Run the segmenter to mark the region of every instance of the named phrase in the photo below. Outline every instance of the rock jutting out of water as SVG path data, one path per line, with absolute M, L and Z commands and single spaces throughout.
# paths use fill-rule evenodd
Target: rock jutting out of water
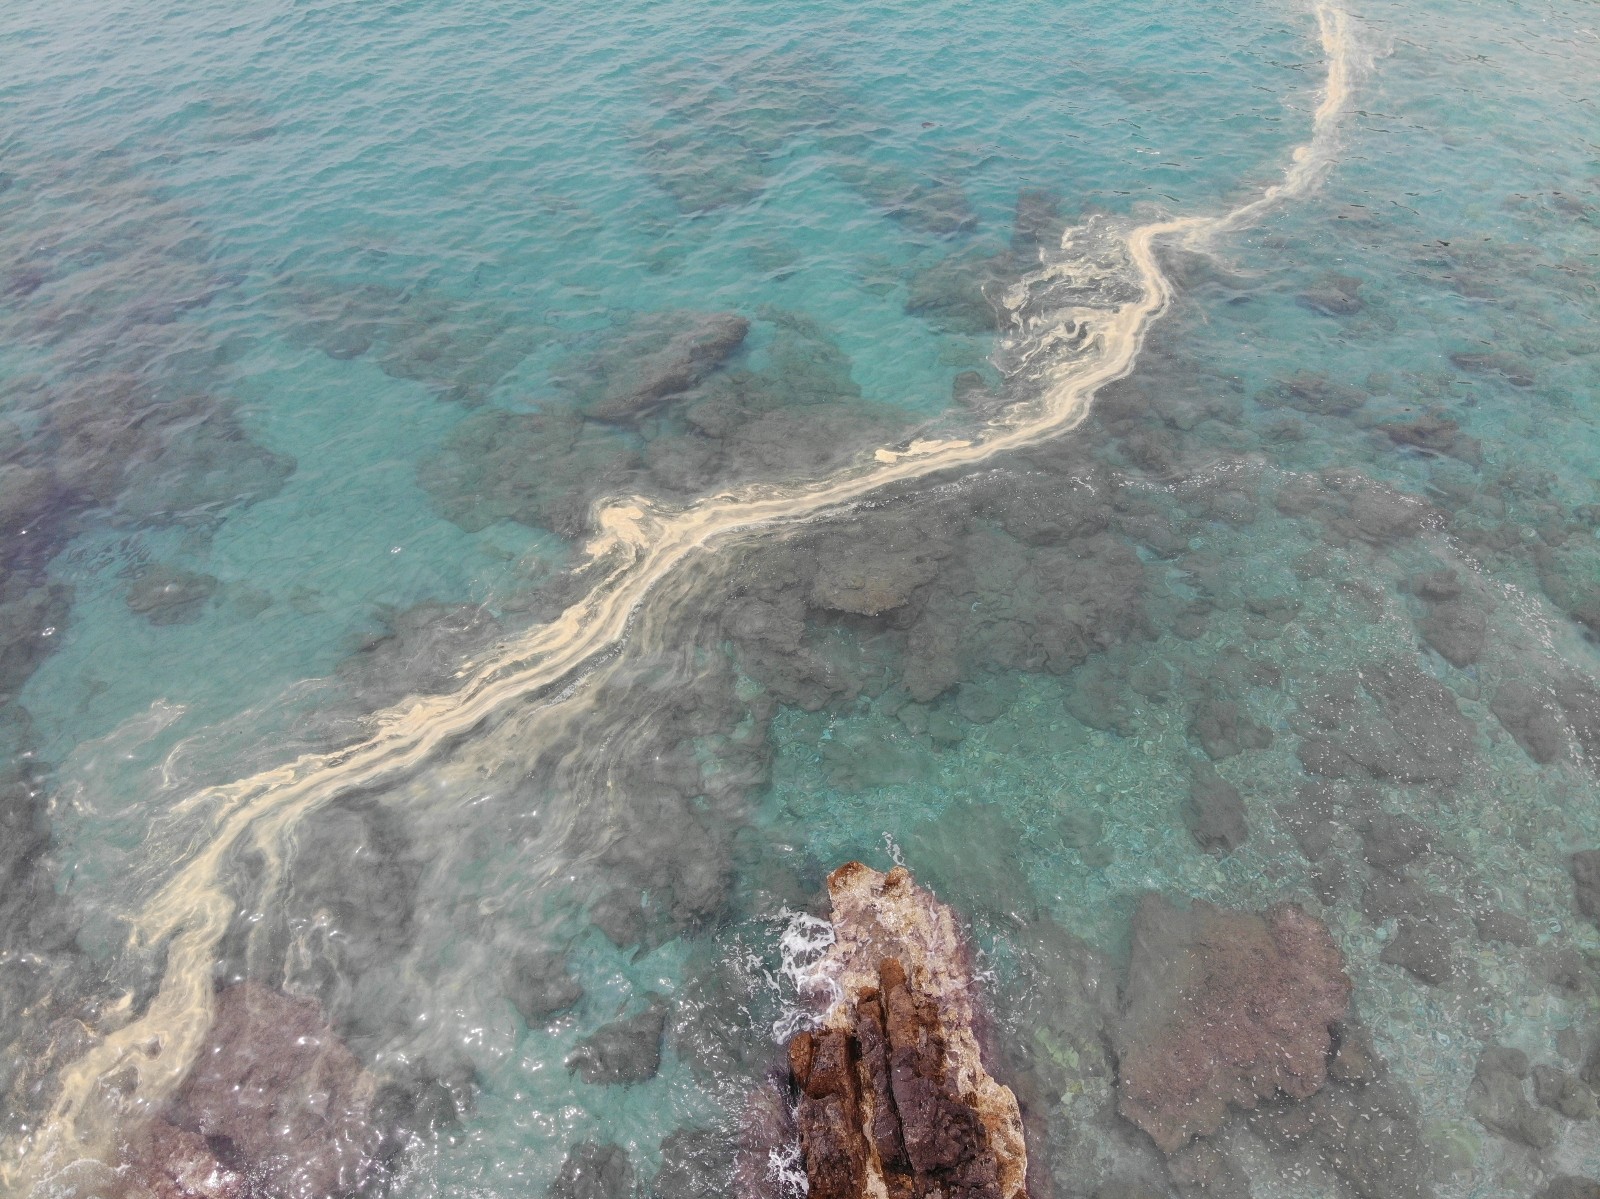
M 792 1078 L 797 1089 L 800 1143 L 810 1194 L 816 1199 L 948 1197 L 964 1199 L 1025 1199 L 1027 1160 L 1021 1115 L 1014 1094 L 988 1073 L 974 1027 L 979 1017 L 969 951 L 951 911 L 918 886 L 902 866 L 885 875 L 851 862 L 828 877 L 835 941 L 811 973 L 811 983 L 835 997 L 816 1028 L 798 1031 L 787 1046 Z

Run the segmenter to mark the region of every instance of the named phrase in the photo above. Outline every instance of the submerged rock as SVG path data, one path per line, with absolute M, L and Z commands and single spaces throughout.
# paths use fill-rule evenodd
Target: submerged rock
M 642 317 L 635 327 L 590 362 L 599 387 L 592 383 L 579 390 L 590 393 L 581 407 L 585 417 L 610 423 L 628 423 L 653 410 L 668 399 L 689 391 L 737 350 L 748 336 L 749 321 L 734 313 L 665 313 Z
M 1344 316 L 1359 313 L 1365 305 L 1358 293 L 1363 281 L 1359 278 L 1333 273 L 1328 273 L 1319 278 L 1314 284 L 1296 297 L 1298 303 L 1303 307 L 1324 316 Z
M 910 281 L 905 309 L 908 314 L 921 317 L 943 332 L 957 334 L 987 333 L 999 328 L 1002 320 L 997 296 L 1019 272 L 1017 260 L 1009 253 L 976 247 L 955 253 L 916 273 Z
M 584 996 L 584 988 L 569 972 L 564 955 L 557 951 L 546 949 L 531 949 L 518 952 L 511 959 L 507 989 L 508 997 L 526 1022 L 531 1025 L 574 1007 Z
M 144 570 L 128 588 L 125 599 L 128 608 L 157 626 L 190 623 L 199 619 L 206 603 L 217 589 L 218 580 L 211 575 L 192 572 L 163 564 L 155 564 Z
M 1282 904 L 1261 914 L 1231 911 L 1198 900 L 1186 911 L 1151 893 L 1143 898 L 1134 920 L 1133 949 L 1122 1013 L 1114 1038 L 1119 1060 L 1119 1112 L 1148 1133 L 1168 1155 L 1177 1151 L 1195 1134 L 1209 1134 L 1220 1128 L 1231 1105 L 1247 1110 L 1279 1094 L 1306 1100 L 1324 1084 L 1335 1028 L 1346 1013 L 1351 987 L 1340 952 L 1324 924 L 1293 904 Z
M 1468 1110 L 1486 1128 L 1502 1137 L 1538 1150 L 1545 1150 L 1554 1146 L 1559 1134 L 1551 1114 L 1536 1107 L 1528 1100 L 1524 1083 L 1530 1072 L 1526 1055 L 1520 1050 L 1491 1046 L 1480 1056 L 1467 1099 Z
M 1551 1181 L 1546 1188 L 1539 1193 L 1538 1199 L 1600 1199 L 1600 1182 L 1584 1177 L 1572 1175 L 1563 1175 Z
M 139 1131 L 122 1146 L 114 1195 L 118 1199 L 250 1199 L 251 1189 L 247 1176 L 222 1164 L 202 1137 L 158 1118 Z
M 1479 440 L 1464 433 L 1459 423 L 1437 411 L 1431 411 L 1413 419 L 1380 423 L 1377 427 L 1395 446 L 1412 449 L 1428 456 L 1448 455 L 1473 466 L 1482 466 L 1482 446 Z
M 633 1193 L 634 1173 L 627 1151 L 619 1145 L 583 1142 L 573 1146 L 563 1162 L 559 1175 L 548 1191 L 549 1199 L 624 1199 Z
M 1220 776 L 1208 762 L 1197 761 L 1191 762 L 1191 782 L 1189 799 L 1183 810 L 1184 823 L 1202 850 L 1220 856 L 1228 855 L 1249 837 L 1245 808 L 1239 791 Z
M 1487 640 L 1487 618 L 1484 612 L 1464 601 L 1446 601 L 1430 604 L 1427 613 L 1419 623 L 1419 629 L 1425 642 L 1453 666 L 1463 668 L 1477 662 L 1484 651 Z
M 817 567 L 809 599 L 814 606 L 825 610 L 873 616 L 899 608 L 907 604 L 915 590 L 937 577 L 940 561 L 950 555 L 953 546 L 937 527 L 920 527 L 915 520 L 883 530 L 832 529 L 816 540 Z
M 1379 955 L 1384 964 L 1397 965 L 1427 985 L 1440 986 L 1450 981 L 1457 973 L 1451 940 L 1447 931 L 1438 921 L 1427 917 L 1416 918 L 1405 916 L 1400 918 L 1395 934 Z
M 974 1031 L 974 983 L 967 947 L 951 911 L 914 883 L 904 867 L 884 875 L 852 862 L 828 877 L 835 941 L 813 971 L 812 982 L 835 998 L 817 1028 L 798 1033 L 789 1043 L 789 1063 L 799 1094 L 798 1119 L 802 1154 L 812 1199 L 859 1199 L 866 1196 L 1025 1199 L 1027 1163 L 1021 1116 L 1014 1093 L 987 1073 Z
M 727 1194 L 733 1172 L 736 1143 L 724 1130 L 689 1126 L 677 1129 L 660 1142 L 661 1167 L 646 1192 L 650 1199 L 700 1199 L 704 1196 Z
M 1212 760 L 1220 760 L 1235 756 L 1245 751 L 1270 748 L 1274 739 L 1273 731 L 1251 719 L 1233 700 L 1213 695 L 1202 698 L 1197 704 L 1187 732 L 1192 740 L 1196 741 Z
M 1533 1068 L 1533 1077 L 1535 1096 L 1539 1104 L 1552 1109 L 1571 1120 L 1593 1120 L 1600 1111 L 1594 1091 L 1580 1079 L 1556 1067 L 1541 1065 Z
M 662 1041 L 669 1007 L 661 996 L 649 995 L 646 1010 L 636 1015 L 611 1022 L 580 1042 L 566 1060 L 567 1068 L 580 1074 L 584 1081 L 591 1084 L 629 1084 L 646 1081 L 654 1077 L 659 1070 Z
M 1428 1180 L 1433 1156 L 1425 1145 L 1416 1102 L 1399 1085 L 1382 1077 L 1387 1068 L 1375 1061 L 1363 1077 L 1349 1077 L 1340 1065 L 1350 1041 L 1346 1038 L 1330 1066 L 1330 1082 L 1304 1103 L 1281 1101 L 1264 1105 L 1251 1114 L 1250 1125 L 1276 1152 L 1288 1158 L 1281 1168 L 1302 1172 L 1314 1161 L 1343 1179 L 1356 1199 L 1431 1199 L 1433 1192 Z
M 1490 710 L 1534 762 L 1545 765 L 1555 761 L 1565 753 L 1569 738 L 1567 727 L 1560 705 L 1550 692 L 1516 680 L 1508 680 L 1498 687 L 1490 703 Z
M 1600 925 L 1600 848 L 1576 852 L 1570 856 L 1570 869 L 1574 881 L 1576 906 L 1582 915 Z
M 453 428 L 438 453 L 420 462 L 416 476 L 444 517 L 473 534 L 500 520 L 512 520 L 575 538 L 587 527 L 589 505 L 608 490 L 621 491 L 639 468 L 638 452 L 615 430 L 589 425 L 573 412 L 561 410 L 519 413 L 489 407 L 466 418 Z
M 205 1175 L 199 1147 L 227 1146 L 227 1168 L 248 1176 L 252 1184 L 240 1194 L 269 1194 L 280 1199 L 326 1199 L 358 1191 L 372 1171 L 379 1137 L 371 1117 L 377 1082 L 333 1032 L 314 1003 L 292 998 L 249 980 L 219 993 L 212 1025 L 191 1072 L 180 1088 L 173 1110 L 173 1122 L 192 1138 L 158 1132 L 155 1146 L 175 1145 L 185 1156 L 165 1159 L 164 1169 Z M 228 1190 L 184 1190 L 179 1179 L 179 1189 L 154 1194 L 228 1197 Z
M 1301 713 L 1312 727 L 1296 751 L 1307 772 L 1327 778 L 1367 778 L 1390 782 L 1459 784 L 1474 753 L 1474 730 L 1457 705 L 1453 693 L 1409 662 L 1369 664 L 1355 676 L 1329 678 L 1320 691 L 1301 700 Z M 1364 704 L 1357 685 L 1372 702 Z

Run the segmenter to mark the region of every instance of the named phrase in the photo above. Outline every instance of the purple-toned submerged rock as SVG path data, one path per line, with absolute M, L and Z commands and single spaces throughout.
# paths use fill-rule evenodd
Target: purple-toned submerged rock
M 165 1119 L 157 1118 L 131 1136 L 122 1153 L 119 1195 L 123 1199 L 327 1199 L 355 1193 L 369 1179 L 381 1139 L 372 1117 L 377 1081 L 332 1031 L 316 1003 L 287 996 L 251 980 L 220 991 L 209 1035 Z
M 793 1082 L 798 1091 L 797 1125 L 811 1199 L 932 1199 L 1026 1199 L 1027 1158 L 1021 1116 L 1014 1094 L 988 1074 L 975 1033 L 978 1008 L 969 950 L 951 910 L 917 885 L 903 867 L 885 875 L 851 862 L 828 877 L 835 941 L 813 971 L 813 983 L 835 997 L 816 1028 L 797 1033 L 787 1047 Z
M 1279 904 L 1260 914 L 1224 909 L 1199 900 L 1185 910 L 1154 894 L 1144 896 L 1135 916 L 1128 983 L 1115 1041 L 1119 1062 L 1119 1110 L 1170 1155 L 1194 1137 L 1219 1130 L 1231 1106 L 1247 1110 L 1279 1095 L 1304 1101 L 1323 1087 L 1337 1027 L 1346 1015 L 1351 988 L 1341 954 L 1324 924 L 1294 904 Z

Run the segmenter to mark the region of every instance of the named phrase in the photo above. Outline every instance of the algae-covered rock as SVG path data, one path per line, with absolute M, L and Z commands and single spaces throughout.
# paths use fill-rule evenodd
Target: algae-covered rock
M 1245 808 L 1238 790 L 1221 777 L 1208 762 L 1196 761 L 1191 763 L 1191 782 L 1189 798 L 1183 809 L 1183 820 L 1199 847 L 1206 852 L 1224 856 L 1232 852 L 1249 837 Z
M 281 1199 L 326 1199 L 358 1191 L 372 1171 L 379 1137 L 371 1118 L 377 1082 L 333 1032 L 314 1003 L 291 998 L 253 981 L 229 986 L 218 995 L 212 1025 L 193 1067 L 179 1090 L 173 1110 L 174 1123 L 214 1144 L 226 1144 L 254 1185 Z
M 571 1008 L 581 1000 L 584 994 L 583 986 L 569 973 L 564 955 L 550 949 L 527 949 L 513 955 L 508 973 L 507 990 L 508 996 L 525 1021 L 532 1025 Z
M 1574 883 L 1575 901 L 1578 911 L 1587 918 L 1600 924 L 1600 848 L 1576 852 L 1570 856 L 1570 868 Z
M 1248 1109 L 1278 1094 L 1304 1099 L 1316 1093 L 1325 1081 L 1333 1031 L 1346 1013 L 1351 987 L 1340 952 L 1323 924 L 1294 904 L 1279 905 L 1262 914 L 1232 911 L 1198 901 L 1185 911 L 1151 893 L 1142 900 L 1134 919 L 1134 943 L 1123 1007 L 1114 1038 L 1119 1060 L 1119 1110 L 1170 1154 L 1196 1134 L 1216 1132 L 1231 1106 Z

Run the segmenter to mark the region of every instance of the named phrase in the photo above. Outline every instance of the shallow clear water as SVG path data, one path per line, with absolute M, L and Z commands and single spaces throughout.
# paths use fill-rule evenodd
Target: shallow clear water
M 1024 448 L 879 487 L 855 502 L 734 522 L 642 591 L 620 638 L 565 638 L 559 616 L 629 587 L 623 552 L 585 559 L 599 500 L 644 495 L 667 526 L 698 497 L 858 476 L 876 447 L 963 436 L 1038 403 L 1036 326 L 1011 323 L 1006 290 L 1074 253 L 1063 231 L 1223 213 L 1279 181 L 1310 132 L 1327 71 L 1312 12 L 1278 5 L 541 5 L 473 3 L 12 6 L 0 13 L 0 402 L 5 571 L 0 619 L 11 853 L 3 908 L 9 1181 L 28 1176 L 75 1085 L 60 1068 L 131 1027 L 179 1062 L 217 984 L 249 977 L 318 1003 L 364 1065 L 408 1094 L 447 1094 L 454 1119 L 398 1121 L 410 1147 L 368 1190 L 414 1196 L 545 1194 L 578 1141 L 620 1144 L 647 1194 L 709 1193 L 671 1163 L 686 1156 L 719 1179 L 748 1095 L 776 1058 L 781 933 L 841 861 L 903 862 L 971 922 L 1043 1180 L 1058 1195 L 1167 1194 L 1160 1155 L 1114 1115 L 1106 1025 L 1079 992 L 1121 979 L 1137 897 L 1147 889 L 1253 909 L 1291 898 L 1327 920 L 1347 958 L 1355 1006 L 1405 1106 L 1375 1175 L 1271 1146 L 1240 1117 L 1216 1141 L 1258 1195 L 1535 1195 L 1555 1176 L 1600 1174 L 1600 1123 L 1543 1109 L 1531 1144 L 1484 1123 L 1473 1073 L 1492 1044 L 1600 1085 L 1600 934 L 1576 895 L 1570 854 L 1599 846 L 1600 493 L 1600 150 L 1593 135 L 1600 36 L 1583 5 L 1352 4 L 1353 96 L 1327 131 L 1327 173 L 1194 251 L 1162 250 L 1174 297 L 1084 421 Z M 638 1082 L 588 1083 L 564 1064 L 577 1044 L 651 995 L 667 1006 L 660 1068 Z M 518 954 L 558 951 L 583 997 L 558 1011 L 519 1011 Z M 669 384 L 661 362 L 719 312 L 749 323 Z M 479 706 L 450 699 L 476 668 L 505 677 L 528 670 Z M 359 779 L 342 749 L 400 745 Z M 1394 951 L 1422 926 L 1432 955 Z M 131 1100 L 165 1101 L 152 1070 Z

